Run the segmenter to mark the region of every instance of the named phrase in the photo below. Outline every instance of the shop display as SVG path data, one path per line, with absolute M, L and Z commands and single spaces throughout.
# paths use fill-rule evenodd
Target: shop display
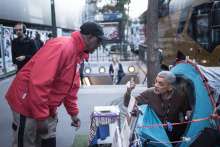
M 6 68 L 6 72 L 10 72 L 16 70 L 16 68 L 13 64 L 12 59 L 11 46 L 11 42 L 13 38 L 13 28 L 11 27 L 3 27 L 3 39 L 2 37 L 3 41 L 4 57 L 5 66 Z

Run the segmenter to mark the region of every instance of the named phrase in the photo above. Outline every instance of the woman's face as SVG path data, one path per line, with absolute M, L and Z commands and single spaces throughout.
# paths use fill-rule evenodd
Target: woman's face
M 117 61 L 117 60 L 114 56 L 112 59 L 113 63 L 116 63 Z

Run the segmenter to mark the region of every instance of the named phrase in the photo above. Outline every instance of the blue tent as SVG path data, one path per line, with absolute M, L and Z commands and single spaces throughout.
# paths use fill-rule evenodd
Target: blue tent
M 182 62 L 173 67 L 171 70 L 175 75 L 178 75 L 191 80 L 194 87 L 194 95 L 195 99 L 192 116 L 192 120 L 196 120 L 204 118 L 207 118 L 213 113 L 214 107 L 205 84 L 204 81 L 203 73 L 200 72 L 199 67 L 194 64 L 187 62 Z M 137 125 L 136 131 L 138 135 L 143 140 L 148 140 L 149 144 L 158 147 L 172 147 L 172 146 L 166 133 L 163 127 L 162 126 L 154 127 L 146 128 L 148 127 L 137 127 L 140 126 L 151 126 L 155 124 L 161 124 L 161 123 L 154 111 L 146 105 L 144 105 L 140 107 L 140 108 L 144 114 L 145 115 L 139 116 L 138 120 Z M 210 127 L 212 126 L 212 122 L 208 119 L 205 120 L 189 123 L 183 135 L 186 138 L 188 138 L 188 140 L 184 140 L 180 143 L 180 147 L 187 147 L 195 140 L 202 130 L 206 127 Z

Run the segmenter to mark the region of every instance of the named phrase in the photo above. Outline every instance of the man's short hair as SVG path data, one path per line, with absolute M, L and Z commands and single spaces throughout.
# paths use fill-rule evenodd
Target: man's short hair
M 23 32 L 25 35 L 27 27 L 26 26 L 24 23 L 20 22 L 19 22 L 15 24 L 15 26 L 20 25 L 22 26 Z
M 176 79 L 176 77 L 172 72 L 168 71 L 162 71 L 160 72 L 159 72 L 157 76 L 162 77 L 169 83 L 171 84 L 175 83 Z

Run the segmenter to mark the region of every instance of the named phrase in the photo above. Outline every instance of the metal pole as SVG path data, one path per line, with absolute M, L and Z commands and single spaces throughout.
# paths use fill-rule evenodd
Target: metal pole
M 51 14 L 52 28 L 52 32 L 54 37 L 58 36 L 57 35 L 56 21 L 55 7 L 54 0 L 51 0 Z

